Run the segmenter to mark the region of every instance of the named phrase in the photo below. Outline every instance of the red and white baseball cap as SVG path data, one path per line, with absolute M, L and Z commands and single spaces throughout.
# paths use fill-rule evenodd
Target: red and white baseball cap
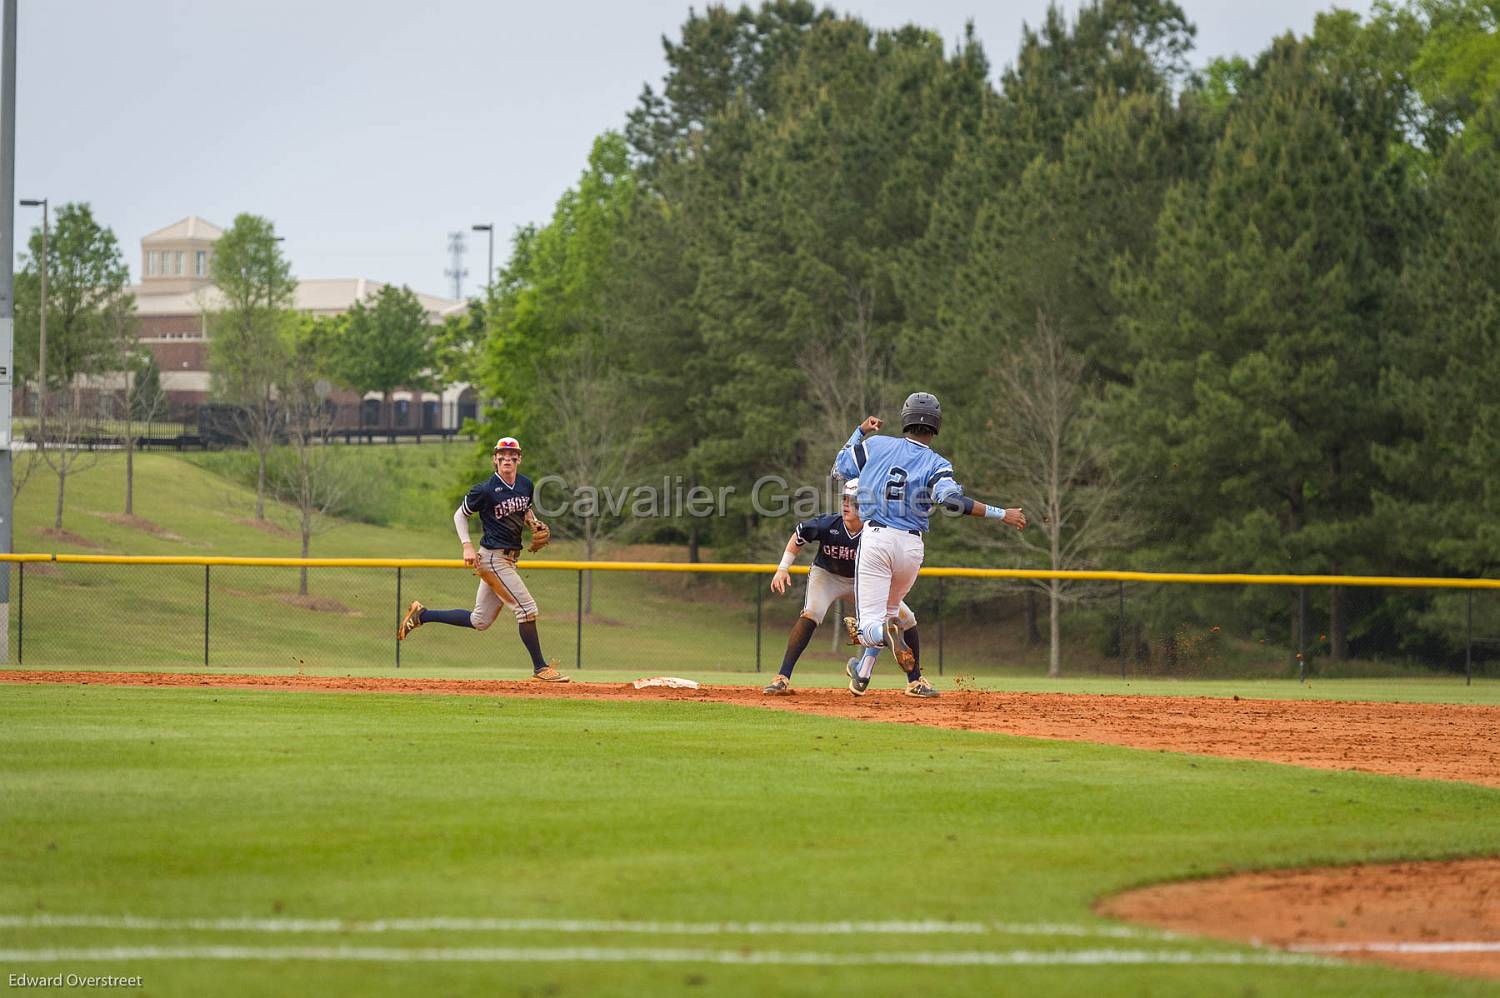
M 503 450 L 514 450 L 518 452 L 522 450 L 520 443 L 516 438 L 509 436 L 505 436 L 498 439 L 492 451 L 497 452 Z

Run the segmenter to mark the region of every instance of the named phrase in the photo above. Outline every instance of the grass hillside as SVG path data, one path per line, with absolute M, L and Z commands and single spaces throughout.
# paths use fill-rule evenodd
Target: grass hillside
M 763 672 L 775 672 L 801 600 L 800 586 L 781 598 L 768 594 L 765 578 L 593 573 L 593 605 L 579 633 L 579 574 L 541 569 L 547 562 L 581 558 L 581 545 L 562 540 L 523 562 L 528 583 L 541 603 L 544 651 L 568 668 L 617 669 L 623 673 L 746 674 L 741 681 L 757 682 L 756 587 L 762 591 L 759 661 Z M 16 499 L 16 551 L 151 555 L 295 556 L 301 552 L 294 509 L 269 501 L 266 521 L 254 520 L 254 458 L 246 452 L 186 455 L 147 453 L 136 457 L 134 516 L 123 516 L 124 460 L 120 453 L 102 453 L 94 466 L 70 476 L 62 531 L 52 529 L 57 479 L 40 467 Z M 398 613 L 414 597 L 433 607 L 471 606 L 477 581 L 463 570 L 404 570 L 398 601 L 395 570 L 312 569 L 308 597 L 298 595 L 299 573 L 294 569 L 215 568 L 209 578 L 209 666 L 267 670 L 394 671 L 397 651 L 392 635 Z M 202 668 L 204 664 L 204 574 L 202 568 L 33 565 L 26 570 L 26 619 L 22 628 L 18 592 L 11 603 L 10 649 L 29 665 L 116 668 Z M 458 558 L 450 513 L 467 484 L 484 474 L 481 457 L 469 444 L 338 448 L 360 486 L 348 517 L 327 519 L 311 543 L 314 557 Z M 1018 607 L 944 619 L 942 661 L 946 675 L 1006 676 L 1009 684 L 1045 685 L 1045 647 L 1026 646 Z M 514 676 L 527 665 L 506 615 L 489 635 L 431 625 L 401 646 L 401 667 L 438 675 Z M 1185 659 L 1174 676 L 1284 678 L 1289 672 L 1281 651 L 1223 635 L 1204 635 L 1197 658 Z M 1128 683 L 1110 679 L 1120 666 L 1098 647 L 1098 621 L 1081 616 L 1065 618 L 1065 688 L 1088 676 L 1093 688 L 1142 689 L 1135 664 Z M 835 608 L 798 665 L 799 682 L 839 683 L 846 652 L 837 633 Z M 934 581 L 921 581 L 910 599 L 922 621 L 924 663 L 930 674 L 940 662 Z M 608 550 L 606 558 L 681 561 L 685 552 L 666 546 L 631 546 Z M 1392 688 L 1401 667 L 1383 663 L 1377 688 Z M 887 662 L 876 686 L 895 683 L 894 668 Z M 958 587 L 985 584 L 948 579 L 950 598 Z M 1426 672 L 1416 679 L 1452 683 Z
M 17 500 L 17 551 L 147 555 L 296 556 L 300 549 L 293 510 L 271 502 L 266 522 L 254 521 L 254 489 L 242 483 L 244 457 L 138 455 L 134 517 L 123 516 L 123 456 L 108 453 L 94 466 L 70 478 L 63 530 L 52 528 L 55 479 L 38 473 Z M 353 670 L 394 668 L 396 611 L 414 597 L 436 607 L 471 607 L 477 582 L 463 570 L 404 570 L 398 602 L 395 570 L 311 569 L 309 596 L 299 596 L 296 569 L 214 568 L 209 577 L 209 665 L 238 668 Z M 12 603 L 11 650 L 23 639 L 25 665 L 198 668 L 204 663 L 204 570 L 199 567 L 82 566 L 46 564 L 26 568 L 26 625 L 18 626 L 19 599 Z M 593 608 L 583 636 L 582 660 L 629 669 L 754 669 L 754 581 L 744 576 L 730 579 L 600 574 L 593 583 Z M 350 459 L 371 463 L 383 485 L 377 501 L 391 521 L 385 524 L 333 519 L 312 540 L 314 557 L 458 558 L 460 551 L 449 519 L 474 461 L 467 445 L 351 449 Z M 491 635 L 433 625 L 402 646 L 402 666 L 427 670 L 488 670 L 512 676 L 526 667 L 511 617 L 503 613 Z M 577 572 L 528 571 L 528 583 L 542 605 L 544 649 L 570 668 L 579 660 Z M 682 554 L 664 547 L 616 550 L 619 557 L 680 561 Z M 530 564 L 580 557 L 579 545 L 558 540 Z M 768 619 L 767 642 L 778 641 L 780 624 Z M 390 495 L 410 497 L 410 505 L 391 504 Z
M 240 451 L 186 456 L 161 453 L 137 454 L 135 461 L 134 517 L 124 517 L 124 457 L 117 453 L 101 454 L 97 465 L 69 477 L 62 532 L 53 530 L 57 478 L 40 468 L 15 500 L 15 550 L 158 555 L 295 556 L 300 553 L 295 509 L 269 501 L 267 522 L 255 521 L 254 458 Z M 350 460 L 363 465 L 366 499 L 355 500 L 357 517 L 330 519 L 312 541 L 312 555 L 320 557 L 446 557 L 458 550 L 448 517 L 459 496 L 460 475 L 473 461 L 473 451 L 465 444 L 440 446 L 351 449 Z

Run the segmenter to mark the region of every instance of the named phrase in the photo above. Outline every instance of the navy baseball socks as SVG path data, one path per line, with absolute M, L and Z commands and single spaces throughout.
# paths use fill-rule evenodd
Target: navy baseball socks
M 796 663 L 805 650 L 818 626 L 817 622 L 799 615 L 789 635 L 787 647 L 779 673 L 790 679 Z
M 420 623 L 439 623 L 472 628 L 472 611 L 467 609 L 434 610 L 428 609 L 423 609 L 420 614 Z
M 425 608 L 415 600 L 398 629 L 398 639 L 403 639 L 419 626 L 426 623 L 441 623 L 457 626 L 473 628 L 472 611 L 466 609 L 434 610 Z M 569 678 L 558 672 L 556 668 L 542 657 L 536 624 L 534 620 L 519 623 L 520 637 L 531 659 L 533 667 L 533 678 L 548 682 L 568 682 Z
M 533 679 L 544 682 L 567 683 L 571 680 L 557 670 L 554 663 L 550 663 L 542 657 L 535 619 L 519 622 L 519 635 L 532 660 L 533 668 Z
M 413 601 L 398 628 L 397 636 L 400 641 L 424 623 L 438 622 L 467 627 L 472 627 L 471 612 L 467 610 L 431 610 L 426 608 L 418 601 Z
M 792 691 L 790 681 L 796 663 L 805 650 L 818 626 L 816 622 L 806 617 L 799 616 L 791 629 L 785 654 L 778 675 L 761 691 L 768 695 L 790 695 Z
M 536 623 L 533 619 L 519 623 L 519 635 L 532 660 L 534 673 L 538 673 L 547 668 L 547 663 L 541 652 Z
M 912 654 L 915 663 L 907 676 L 908 682 L 904 695 L 917 698 L 935 698 L 941 695 L 922 675 L 920 667 L 920 649 L 918 632 L 916 626 L 902 633 L 903 637 Z

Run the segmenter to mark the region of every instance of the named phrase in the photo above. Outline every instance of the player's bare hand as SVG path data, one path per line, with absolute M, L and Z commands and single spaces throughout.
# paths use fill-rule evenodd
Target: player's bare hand
M 785 594 L 790 582 L 790 577 L 789 573 L 786 569 L 778 568 L 774 575 L 770 584 L 772 591 L 778 595 Z
M 462 555 L 465 566 L 471 568 L 475 567 L 477 563 L 477 555 L 474 547 L 472 543 L 463 543 Z
M 1024 511 L 1020 508 L 1010 508 L 1005 510 L 1002 520 L 1019 530 L 1025 528 L 1027 524 L 1027 519 Z
M 880 418 L 872 415 L 868 417 L 861 423 L 859 428 L 862 433 L 867 436 L 878 431 L 883 427 L 884 423 Z

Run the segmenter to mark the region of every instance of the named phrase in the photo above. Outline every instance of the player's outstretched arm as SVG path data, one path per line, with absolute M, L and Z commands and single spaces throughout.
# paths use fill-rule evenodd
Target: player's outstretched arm
M 788 541 L 781 560 L 771 582 L 771 590 L 778 595 L 784 594 L 790 583 L 789 569 L 795 561 L 802 545 L 798 535 L 795 531 Z
M 1027 520 L 1023 510 L 1018 507 L 1009 509 L 987 504 L 959 494 L 940 501 L 946 508 L 962 514 L 977 517 L 999 519 L 1017 529 L 1024 529 L 1027 524 Z
M 939 470 L 932 481 L 933 499 L 947 509 L 969 516 L 998 519 L 1018 529 L 1024 529 L 1027 523 L 1024 512 L 1020 507 L 1008 509 L 980 502 L 963 495 L 961 487 L 953 480 L 950 467 Z
M 884 424 L 879 417 L 869 416 L 858 426 L 836 457 L 835 470 L 838 475 L 846 479 L 859 477 L 867 458 L 863 442 L 867 435 L 877 432 Z
M 477 564 L 477 555 L 470 536 L 468 520 L 469 516 L 466 505 L 462 503 L 455 513 L 453 519 L 455 528 L 462 545 L 462 555 L 465 565 L 471 568 Z

